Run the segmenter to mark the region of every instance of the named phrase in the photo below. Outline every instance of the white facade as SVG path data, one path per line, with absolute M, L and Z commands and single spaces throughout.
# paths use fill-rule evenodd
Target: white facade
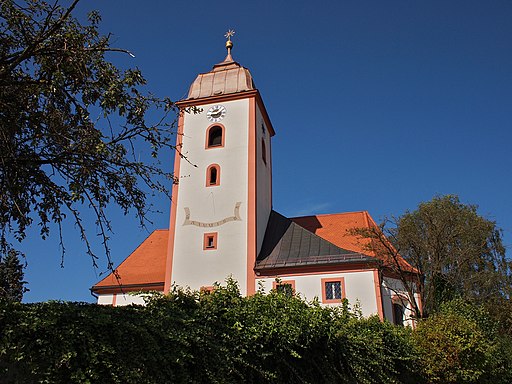
M 271 208 L 271 173 L 270 134 L 256 101 L 255 94 L 251 97 L 228 100 L 217 100 L 213 103 L 200 105 L 201 113 L 184 113 L 180 119 L 181 143 L 180 151 L 183 156 L 175 165 L 175 175 L 179 175 L 179 184 L 173 191 L 173 202 L 170 227 L 174 230 L 171 246 L 171 283 L 197 290 L 225 281 L 227 276 L 231 276 L 239 283 L 241 291 L 244 295 L 255 291 L 255 285 L 253 268 L 256 256 L 261 246 Z M 217 125 L 223 129 L 222 145 L 208 147 L 208 131 Z M 221 106 L 225 112 L 223 119 L 215 123 L 208 119 L 208 111 Z M 217 167 L 217 185 L 208 185 L 208 169 L 212 166 Z M 213 247 L 205 247 L 205 241 L 210 236 L 215 237 Z M 263 147 L 267 151 L 263 157 Z
M 271 135 L 260 108 L 256 104 L 256 124 L 255 129 L 256 143 L 256 196 L 257 228 L 256 232 L 257 236 L 257 248 L 256 255 L 260 252 L 269 217 L 272 209 L 272 166 Z M 262 154 L 264 150 L 266 153 Z
M 362 315 L 366 317 L 379 314 L 377 291 L 370 288 L 378 286 L 378 281 L 375 283 L 375 273 L 371 270 L 365 271 L 352 271 L 333 273 L 316 274 L 294 275 L 284 275 L 279 277 L 279 282 L 292 284 L 296 293 L 307 300 L 310 301 L 316 298 L 325 305 L 341 305 L 341 300 L 337 303 L 327 302 L 323 290 L 323 285 L 326 280 L 333 281 L 338 280 L 342 282 L 342 286 L 343 298 L 346 298 L 351 306 L 358 306 L 361 311 Z M 258 279 L 263 285 L 265 292 L 268 292 L 275 287 L 276 277 Z
M 384 277 L 382 285 L 382 293 L 384 317 L 394 323 L 401 323 L 410 326 L 414 326 L 414 312 L 407 292 L 402 281 L 394 278 Z M 401 315 L 396 313 L 394 306 L 401 306 L 403 313 L 400 319 L 395 318 Z M 418 293 L 415 293 L 414 301 L 420 304 L 421 300 Z
M 144 297 L 140 295 L 114 293 L 112 294 L 106 294 L 98 295 L 98 299 L 97 303 L 101 305 L 123 306 L 132 305 L 132 304 L 137 305 L 145 305 Z

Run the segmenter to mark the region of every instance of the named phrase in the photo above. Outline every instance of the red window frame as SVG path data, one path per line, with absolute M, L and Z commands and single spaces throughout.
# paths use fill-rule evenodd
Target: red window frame
M 213 250 L 217 249 L 218 232 L 212 232 L 210 233 L 204 233 L 203 242 L 203 250 Z
M 220 166 L 217 164 L 212 164 L 207 168 L 206 177 L 206 187 L 219 186 L 220 184 Z M 215 182 L 212 182 L 212 170 L 215 169 L 216 171 L 216 178 Z
M 295 280 L 282 280 L 278 281 L 273 281 L 273 289 L 276 290 L 277 290 L 279 286 L 284 285 L 290 285 L 292 289 L 292 294 L 295 295 Z
M 321 279 L 322 289 L 322 303 L 327 303 L 325 304 L 334 303 L 341 303 L 343 299 L 346 299 L 345 282 L 344 277 L 336 277 L 334 278 L 325 278 Z M 341 298 L 337 299 L 327 299 L 326 284 L 332 282 L 339 282 L 340 284 L 341 294 Z
M 223 148 L 225 144 L 225 129 L 224 125 L 217 123 L 216 123 L 209 126 L 206 131 L 205 149 Z M 221 129 L 221 144 L 217 145 L 209 145 L 210 133 L 211 130 L 217 127 Z

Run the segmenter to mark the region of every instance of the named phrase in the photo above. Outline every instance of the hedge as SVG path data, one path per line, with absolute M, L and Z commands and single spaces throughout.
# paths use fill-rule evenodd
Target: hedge
M 418 327 L 418 331 L 394 326 L 375 317 L 362 318 L 346 304 L 338 308 L 328 308 L 274 291 L 268 294 L 259 293 L 247 298 L 241 296 L 235 282 L 230 281 L 226 287 L 219 287 L 210 295 L 176 289 L 169 295 L 152 295 L 145 306 L 113 307 L 82 303 L 54 302 L 31 304 L 0 302 L 0 382 L 7 383 L 409 383 L 436 382 L 435 370 L 427 369 L 429 338 L 423 336 L 431 324 Z M 485 336 L 494 349 L 488 354 L 502 353 L 502 345 L 492 332 Z M 480 368 L 481 372 L 488 373 L 496 369 L 497 363 L 491 361 Z M 498 363 L 501 375 L 506 371 L 505 358 Z M 475 376 L 468 376 L 464 382 L 474 382 Z

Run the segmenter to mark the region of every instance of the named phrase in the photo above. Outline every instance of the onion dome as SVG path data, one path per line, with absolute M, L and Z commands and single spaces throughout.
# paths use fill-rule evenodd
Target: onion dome
M 254 90 L 256 89 L 251 75 L 248 69 L 244 67 L 232 59 L 231 52 L 233 44 L 230 38 L 235 32 L 231 30 L 224 35 L 229 39 L 226 42 L 227 56 L 223 61 L 213 66 L 212 70 L 206 73 L 199 74 L 190 87 L 187 100 L 203 98 L 230 94 Z

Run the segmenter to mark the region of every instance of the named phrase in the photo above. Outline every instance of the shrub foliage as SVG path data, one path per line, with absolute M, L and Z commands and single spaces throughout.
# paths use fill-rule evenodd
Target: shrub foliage
M 4 301 L 0 303 L 0 375 L 2 383 L 259 383 L 407 383 L 436 382 L 434 372 L 422 368 L 426 364 L 434 365 L 427 357 L 433 342 L 426 334 L 429 324 L 420 327 L 421 333 L 415 334 L 413 330 L 380 322 L 376 316 L 364 320 L 346 304 L 338 308 L 328 308 L 277 292 L 259 293 L 247 298 L 241 296 L 235 283 L 230 281 L 226 287 L 219 287 L 211 294 L 202 294 L 175 289 L 170 295 L 155 295 L 149 298 L 147 306 L 111 307 L 80 303 L 54 302 L 31 304 L 23 304 Z M 479 372 L 487 373 L 498 366 L 492 360 L 478 367 Z M 493 330 L 482 338 L 496 346 Z M 469 374 L 462 382 L 469 382 L 480 375 Z M 491 355 L 498 349 L 493 347 L 486 352 Z M 500 367 L 502 374 L 504 368 L 502 359 Z M 477 364 L 470 358 L 467 363 Z M 436 355 L 437 360 L 446 356 Z

